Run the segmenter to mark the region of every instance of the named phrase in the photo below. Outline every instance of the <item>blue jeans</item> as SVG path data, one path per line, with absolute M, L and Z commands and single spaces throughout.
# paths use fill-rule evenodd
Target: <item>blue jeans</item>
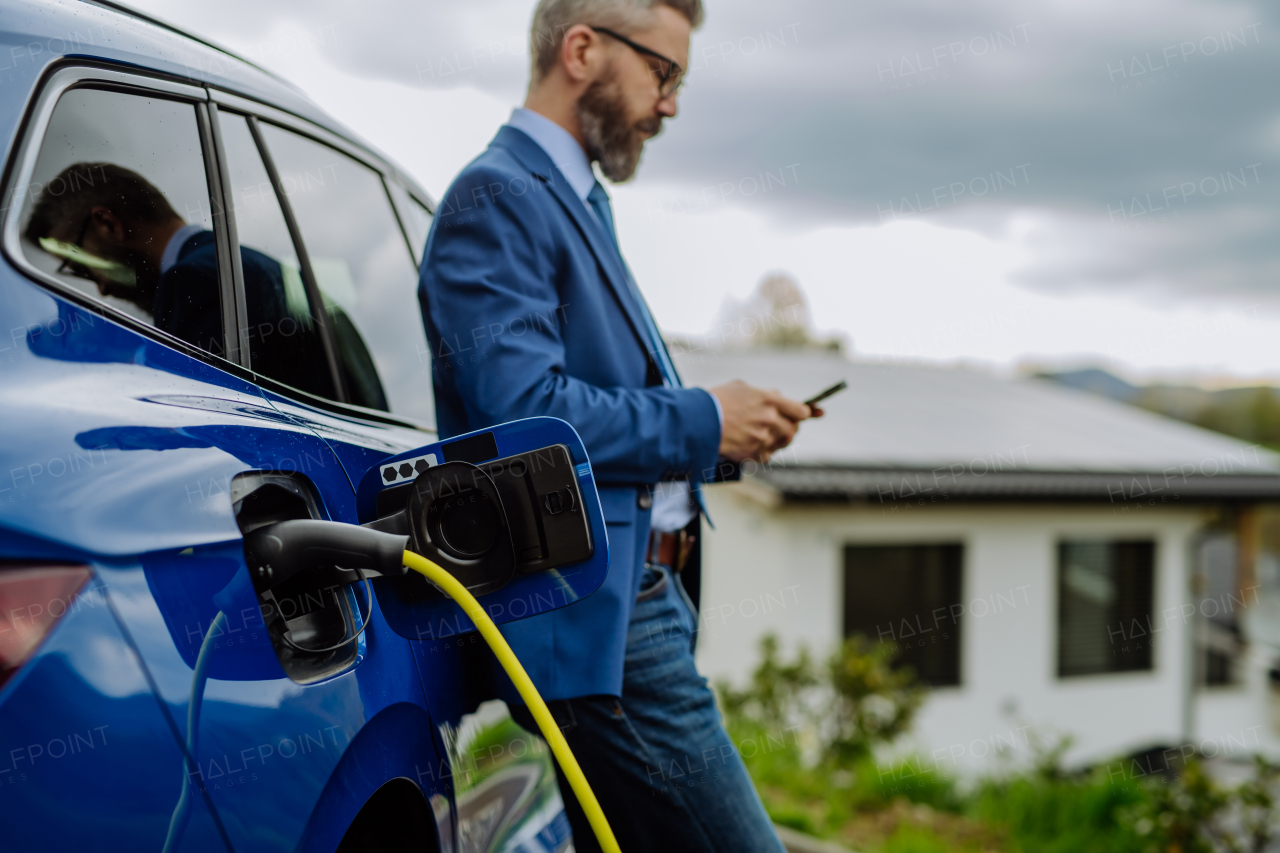
M 550 708 L 597 797 L 625 853 L 697 851 L 734 851 L 738 853 L 784 853 L 737 750 L 722 726 L 712 692 L 696 669 L 692 653 L 695 619 L 677 575 L 662 567 L 647 567 L 629 626 L 622 697 L 592 696 L 550 702 Z M 558 767 L 559 782 L 577 853 L 593 853 L 600 849 L 577 801 Z M 511 708 L 514 719 L 528 731 L 538 732 L 526 705 Z

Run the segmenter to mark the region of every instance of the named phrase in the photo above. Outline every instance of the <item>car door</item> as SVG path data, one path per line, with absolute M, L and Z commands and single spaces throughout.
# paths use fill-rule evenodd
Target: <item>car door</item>
M 97 829 L 58 804 L 91 797 L 85 820 L 102 813 L 105 802 L 132 819 L 126 848 L 274 850 L 332 849 L 361 806 L 388 778 L 408 777 L 437 759 L 410 643 L 387 629 L 368 590 L 296 588 L 267 602 L 250 583 L 241 542 L 242 526 L 301 515 L 355 522 L 356 510 L 350 479 L 327 443 L 309 425 L 271 405 L 254 370 L 282 370 L 296 384 L 334 381 L 307 361 L 320 342 L 306 302 L 291 302 L 284 268 L 260 252 L 242 259 L 235 232 L 242 210 L 226 216 L 227 165 L 215 138 L 217 115 L 203 89 L 98 68 L 66 68 L 52 75 L 34 102 L 6 189 L 5 254 L 25 277 L 7 274 L 3 294 L 21 357 L 3 385 L 6 468 L 27 472 L 5 504 L 0 557 L 15 560 L 58 554 L 90 564 L 119 630 L 121 649 L 95 657 L 96 671 L 81 671 L 82 716 L 118 724 L 118 775 L 75 790 L 76 774 L 43 774 L 25 797 L 5 796 L 6 826 L 44 832 L 58 824 L 90 840 Z M 24 737 L 54 737 L 44 729 L 69 721 L 69 711 L 47 707 L 48 691 L 28 695 L 51 662 L 25 671 L 7 689 L 0 712 L 21 723 Z M 163 724 L 116 723 L 112 691 L 133 695 L 153 692 Z M 355 755 L 378 760 L 379 772 L 343 773 Z M 246 296 L 246 282 L 265 279 L 272 289 Z M 278 636 L 287 630 L 296 642 L 284 651 Z M 245 330 L 250 319 L 261 325 L 254 339 Z

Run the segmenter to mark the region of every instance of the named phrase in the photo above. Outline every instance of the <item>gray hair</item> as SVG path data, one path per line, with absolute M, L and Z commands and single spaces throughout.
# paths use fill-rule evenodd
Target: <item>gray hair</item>
M 577 24 L 587 24 L 614 30 L 625 34 L 650 23 L 654 6 L 668 6 L 685 16 L 696 29 L 703 21 L 702 0 L 539 0 L 534 13 L 531 31 L 532 78 L 536 84 L 555 64 L 566 30 Z

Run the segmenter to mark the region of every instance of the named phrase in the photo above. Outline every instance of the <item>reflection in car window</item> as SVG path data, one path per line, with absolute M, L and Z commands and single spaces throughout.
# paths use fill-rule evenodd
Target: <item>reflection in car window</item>
M 224 355 L 220 285 L 208 187 L 194 104 L 93 89 L 73 89 L 61 95 L 40 148 L 22 219 L 23 253 L 29 262 L 80 291 L 202 349 Z
M 405 189 L 392 180 L 388 180 L 387 185 L 404 224 L 410 243 L 414 262 L 420 265 L 423 255 L 432 217 L 430 212 L 425 206 L 413 199 Z
M 227 167 L 244 281 L 251 369 L 258 373 L 304 391 L 333 399 L 336 392 L 316 325 L 311 312 L 299 268 L 298 257 L 276 195 L 245 118 L 234 114 L 219 113 L 218 119 Z
M 332 326 L 350 402 L 434 422 L 429 354 L 416 299 L 416 265 L 410 254 L 379 174 L 341 152 L 293 133 L 264 123 L 261 130 L 299 226 Z

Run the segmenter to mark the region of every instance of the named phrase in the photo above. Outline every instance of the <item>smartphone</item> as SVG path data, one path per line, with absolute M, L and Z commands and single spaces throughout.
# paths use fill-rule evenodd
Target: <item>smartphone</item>
M 804 401 L 805 405 L 813 407 L 820 402 L 846 389 L 848 385 L 846 381 L 842 380 L 833 385 L 814 396 Z

